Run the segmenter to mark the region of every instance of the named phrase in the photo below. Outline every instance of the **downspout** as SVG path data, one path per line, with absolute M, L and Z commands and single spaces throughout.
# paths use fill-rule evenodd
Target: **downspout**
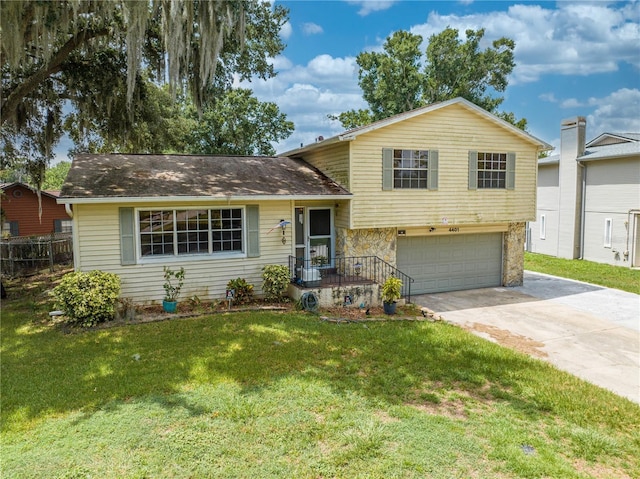
M 80 271 L 80 258 L 79 247 L 78 230 L 76 222 L 74 220 L 74 225 L 72 228 L 72 241 L 73 255 L 74 271 Z M 65 211 L 72 220 L 74 216 L 72 208 L 70 203 L 64 203 Z
M 580 221 L 580 233 L 579 258 L 580 260 L 584 259 L 584 248 L 585 228 L 586 206 L 586 193 L 587 169 L 586 164 L 579 162 L 578 163 L 582 170 L 581 202 Z
M 629 246 L 630 236 L 630 232 L 632 228 L 631 219 L 631 215 L 640 213 L 640 209 L 630 209 L 628 212 L 626 239 L 626 249 L 622 256 L 626 256 L 629 263 L 629 267 L 633 268 L 634 259 L 638 252 L 639 251 L 635 251 L 635 246 L 634 251 L 630 251 Z M 634 221 L 633 227 L 634 235 L 636 230 L 635 225 L 635 216 Z

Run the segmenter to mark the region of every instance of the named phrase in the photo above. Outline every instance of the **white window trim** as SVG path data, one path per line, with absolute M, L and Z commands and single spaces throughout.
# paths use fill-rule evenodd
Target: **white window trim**
M 546 216 L 545 214 L 541 214 L 540 219 L 540 239 L 545 240 L 546 238 Z
M 605 218 L 604 229 L 604 247 L 607 248 L 611 248 L 612 246 L 612 219 L 610 218 Z
M 210 205 L 203 207 L 141 207 L 134 210 L 135 236 L 137 260 L 138 264 L 174 263 L 195 261 L 205 259 L 212 260 L 238 259 L 247 257 L 247 222 L 245 206 L 241 205 L 233 206 L 220 206 Z M 242 209 L 242 221 L 243 239 L 242 252 L 229 252 L 182 254 L 176 252 L 172 255 L 158 255 L 142 256 L 140 236 L 140 230 L 139 211 L 160 210 L 200 210 L 216 209 Z M 174 229 L 174 242 L 176 234 Z
M 431 174 L 429 166 L 430 156 L 430 149 L 419 149 L 397 148 L 392 149 L 392 158 L 394 161 L 394 165 L 392 169 L 392 173 L 393 189 L 402 191 L 421 190 L 429 190 L 429 174 Z M 401 151 L 401 160 L 403 159 L 404 151 L 408 151 L 412 152 L 418 151 L 427 153 L 427 162 L 425 167 L 411 168 L 395 167 L 395 151 Z M 427 174 L 424 179 L 425 187 L 395 186 L 396 178 L 396 172 L 403 172 L 406 171 L 423 171 Z M 401 178 L 400 180 L 401 184 L 406 181 Z M 408 184 L 411 184 L 410 179 Z

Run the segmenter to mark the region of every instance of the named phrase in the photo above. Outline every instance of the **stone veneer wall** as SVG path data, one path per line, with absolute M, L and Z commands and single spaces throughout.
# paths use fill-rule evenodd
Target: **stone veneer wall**
M 508 231 L 503 234 L 503 285 L 508 287 L 519 286 L 523 285 L 524 259 L 524 248 L 526 237 L 525 223 L 509 223 Z
M 336 253 L 345 257 L 370 256 L 376 256 L 380 258 L 394 266 L 396 265 L 396 244 L 397 234 L 395 228 L 375 229 L 363 229 L 353 230 L 338 228 L 336 232 Z

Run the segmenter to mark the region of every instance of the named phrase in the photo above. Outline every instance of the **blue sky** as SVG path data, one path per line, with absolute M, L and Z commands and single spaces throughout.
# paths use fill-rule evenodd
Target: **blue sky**
M 501 109 L 528 119 L 528 132 L 557 147 L 561 119 L 579 115 L 587 117 L 587 140 L 605 132 L 640 132 L 640 2 L 597 2 L 473 1 L 278 1 L 290 10 L 289 21 L 280 33 L 288 46 L 274 62 L 278 75 L 271 80 L 242 84 L 252 89 L 261 101 L 274 101 L 297 127 L 291 137 L 275 146 L 279 153 L 312 142 L 319 136 L 329 137 L 342 132 L 341 124 L 327 119 L 327 115 L 366 106 L 357 83 L 356 55 L 363 51 L 381 50 L 385 39 L 396 30 L 406 30 L 422 35 L 424 52 L 429 37 L 440 32 L 448 26 L 458 29 L 462 37 L 466 29 L 485 28 L 485 48 L 493 40 L 504 36 L 515 40 L 515 68 L 511 76 Z

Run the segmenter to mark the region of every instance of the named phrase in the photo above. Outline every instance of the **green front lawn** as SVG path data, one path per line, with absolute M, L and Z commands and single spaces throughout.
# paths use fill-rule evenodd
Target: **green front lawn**
M 640 478 L 640 406 L 580 380 L 539 361 L 484 340 L 446 323 L 412 322 L 331 323 L 310 314 L 295 312 L 233 313 L 68 333 L 47 323 L 45 308 L 24 289 L 19 300 L 3 301 L 1 332 L 2 451 L 1 478 L 140 478 L 144 477 L 305 478 L 444 478 L 467 477 L 490 478 Z
M 540 254 L 526 252 L 525 257 L 524 268 L 529 270 L 562 277 L 577 280 L 630 292 L 640 294 L 640 270 L 633 270 L 627 267 L 615 266 L 583 260 L 568 260 Z

